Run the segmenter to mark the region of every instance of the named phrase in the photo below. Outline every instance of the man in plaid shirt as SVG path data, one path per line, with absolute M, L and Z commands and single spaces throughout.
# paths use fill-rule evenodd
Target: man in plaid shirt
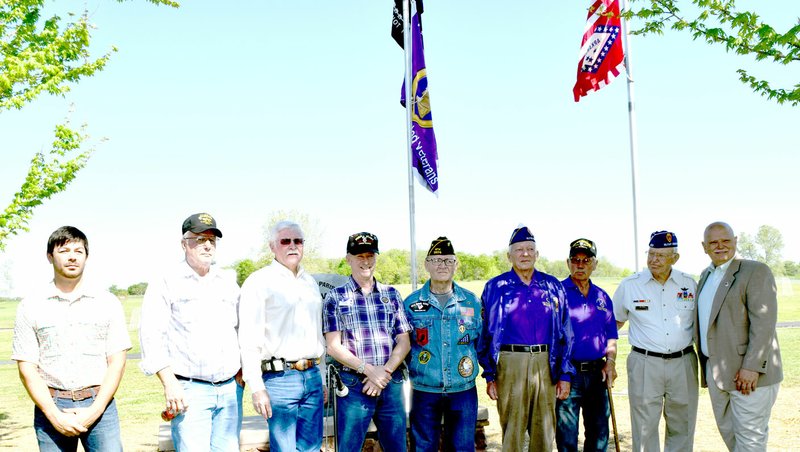
M 411 327 L 404 313 L 403 300 L 395 288 L 378 283 L 374 277 L 378 251 L 378 239 L 374 234 L 364 232 L 351 235 L 348 239 L 346 259 L 353 272 L 347 283 L 329 292 L 323 305 L 323 328 L 327 344 L 327 353 L 342 365 L 341 380 L 349 389 L 348 394 L 338 399 L 338 432 L 339 450 L 343 452 L 361 451 L 370 420 L 374 420 L 378 431 L 381 448 L 387 452 L 406 451 L 406 414 L 402 390 L 403 376 L 400 367 L 410 348 L 409 332 Z

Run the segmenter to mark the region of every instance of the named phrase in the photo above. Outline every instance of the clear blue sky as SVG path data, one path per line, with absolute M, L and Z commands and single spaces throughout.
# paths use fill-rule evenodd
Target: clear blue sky
M 0 274 L 12 277 L 14 291 L 51 277 L 44 254 L 47 235 L 61 224 L 72 224 L 86 231 L 91 241 L 90 271 L 99 279 L 124 286 L 153 277 L 164 264 L 180 259 L 180 224 L 191 212 L 212 212 L 225 235 L 217 253 L 220 264 L 255 255 L 263 242 L 262 227 L 272 211 L 292 209 L 314 216 L 325 229 L 320 248 L 329 258 L 343 255 L 346 235 L 364 229 L 378 234 L 383 249 L 409 247 L 404 111 L 398 100 L 403 71 L 403 53 L 389 36 L 392 1 L 364 0 L 344 2 L 274 1 L 187 2 L 177 10 L 137 1 L 88 0 L 98 53 L 115 44 L 119 49 L 103 72 L 81 82 L 64 98 L 42 97 L 19 112 L 3 112 L 0 121 L 3 163 L 0 169 L 0 199 L 4 204 L 18 188 L 33 152 L 49 146 L 53 127 L 74 104 L 73 123 L 86 123 L 93 138 L 108 137 L 69 189 L 36 210 L 30 231 L 12 239 L 0 261 Z M 423 21 L 434 124 L 438 140 L 441 192 L 437 200 L 417 185 L 417 246 L 424 249 L 438 234 L 450 237 L 458 250 L 481 253 L 504 248 L 511 231 L 521 221 L 532 228 L 543 256 L 564 259 L 569 241 L 585 235 L 597 242 L 600 254 L 619 266 L 634 267 L 626 88 L 624 76 L 576 104 L 571 97 L 588 2 L 428 0 Z M 696 274 L 708 263 L 700 247 L 704 225 L 715 220 L 728 220 L 738 232 L 754 233 L 762 223 L 779 227 L 785 239 L 784 259 L 800 260 L 800 238 L 796 232 L 799 107 L 780 106 L 754 94 L 738 81 L 735 70 L 741 66 L 790 86 L 800 80 L 800 70 L 737 56 L 672 31 L 661 37 L 635 38 L 632 44 L 639 143 L 639 249 L 644 250 L 650 231 L 668 228 L 678 235 L 682 257 L 676 267 Z M 780 29 L 790 27 L 800 11 L 792 2 L 749 2 Z M 64 9 L 75 4 L 61 1 L 50 5 Z

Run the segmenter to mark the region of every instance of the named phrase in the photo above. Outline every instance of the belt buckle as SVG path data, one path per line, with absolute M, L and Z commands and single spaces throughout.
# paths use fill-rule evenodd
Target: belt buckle
M 81 399 L 81 395 L 84 394 L 87 389 L 80 389 L 78 390 L 69 390 L 72 401 L 78 401 L 83 400 L 88 397 L 82 397 Z
M 589 362 L 581 362 L 580 365 L 580 371 L 583 372 L 587 372 L 591 370 L 591 366 Z

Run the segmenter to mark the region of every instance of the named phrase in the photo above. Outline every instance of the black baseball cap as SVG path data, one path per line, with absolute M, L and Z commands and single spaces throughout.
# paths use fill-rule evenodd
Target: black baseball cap
M 347 246 L 347 254 L 356 255 L 369 252 L 379 254 L 378 245 L 378 238 L 374 234 L 367 232 L 362 232 L 356 233 L 348 237 Z
M 579 253 L 584 253 L 590 257 L 596 257 L 597 253 L 596 246 L 594 242 L 588 239 L 584 238 L 579 238 L 570 243 L 570 249 L 569 256 L 572 257 Z
M 200 233 L 208 231 L 212 231 L 216 237 L 222 238 L 222 233 L 217 227 L 215 219 L 209 213 L 198 213 L 190 216 L 183 222 L 182 229 L 182 234 L 184 234 L 188 231 L 195 233 Z

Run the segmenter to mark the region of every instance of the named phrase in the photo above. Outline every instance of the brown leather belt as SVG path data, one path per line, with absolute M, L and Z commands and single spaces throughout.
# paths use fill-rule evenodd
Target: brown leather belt
M 75 401 L 79 401 L 94 397 L 99 393 L 100 387 L 98 384 L 97 386 L 93 386 L 75 390 L 63 390 L 52 388 L 48 388 L 52 397 L 55 398 L 67 399 Z
M 278 372 L 288 370 L 293 370 L 304 371 L 316 366 L 320 363 L 320 358 L 307 359 L 303 359 L 295 361 L 287 361 L 281 358 L 273 358 L 266 360 L 262 360 L 261 367 L 262 372 Z

